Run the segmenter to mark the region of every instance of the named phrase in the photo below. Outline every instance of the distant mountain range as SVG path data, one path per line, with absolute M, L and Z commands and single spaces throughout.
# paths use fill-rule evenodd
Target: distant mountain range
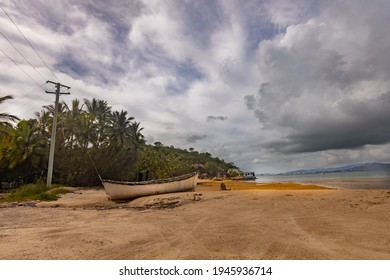
M 356 163 L 358 164 L 353 164 L 339 167 L 331 168 L 324 168 L 308 169 L 296 170 L 283 173 L 279 174 L 280 175 L 288 175 L 307 174 L 326 173 L 343 172 L 364 171 L 389 171 L 390 173 L 390 164 L 384 163 Z

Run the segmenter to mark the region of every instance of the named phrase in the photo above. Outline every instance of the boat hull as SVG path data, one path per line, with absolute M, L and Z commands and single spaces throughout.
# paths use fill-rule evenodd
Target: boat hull
M 125 182 L 106 180 L 102 180 L 103 185 L 108 195 L 111 200 L 119 200 L 128 199 L 145 196 L 161 194 L 168 193 L 190 191 L 194 191 L 196 184 L 197 184 L 198 174 L 196 173 L 172 178 L 168 179 L 151 181 L 145 182 Z

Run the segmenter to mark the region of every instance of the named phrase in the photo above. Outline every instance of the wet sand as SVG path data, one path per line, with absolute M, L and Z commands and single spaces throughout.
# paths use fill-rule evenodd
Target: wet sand
M 296 184 L 258 184 L 225 181 L 232 191 L 219 191 L 219 182 L 204 182 L 196 188 L 195 192 L 169 194 L 139 198 L 123 204 L 109 201 L 103 189 L 77 189 L 53 202 L 40 202 L 23 204 L 27 206 L 0 205 L 0 259 L 172 259 L 375 259 L 390 259 L 390 190 L 336 190 Z

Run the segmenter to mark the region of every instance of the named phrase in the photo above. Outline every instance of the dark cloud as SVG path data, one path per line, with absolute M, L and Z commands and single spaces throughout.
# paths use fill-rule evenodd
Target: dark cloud
M 390 91 L 374 99 L 361 101 L 347 100 L 340 102 L 338 108 L 343 114 L 341 118 L 332 118 L 326 117 L 322 118 L 310 119 L 292 125 L 293 131 L 284 138 L 286 139 L 271 142 L 264 145 L 266 148 L 285 153 L 297 153 L 322 151 L 334 149 L 354 149 L 363 147 L 366 145 L 380 145 L 390 143 L 390 128 L 389 124 L 390 116 Z
M 270 83 L 266 82 L 261 84 L 260 88 L 257 93 L 252 95 L 248 95 L 244 97 L 244 103 L 248 109 L 254 111 L 254 115 L 263 126 L 267 126 L 270 122 L 272 123 L 278 120 L 276 117 L 280 112 L 280 106 L 288 99 L 292 96 L 285 96 L 285 92 L 274 87 Z
M 187 137 L 186 136 L 186 141 L 189 143 L 195 143 L 200 140 L 202 140 L 208 137 L 205 135 L 191 135 Z
M 202 72 L 198 70 L 194 64 L 190 62 L 184 63 L 176 63 L 167 61 L 163 62 L 160 61 L 160 63 L 163 63 L 162 67 L 168 71 L 173 73 L 171 74 L 177 78 L 174 82 L 171 82 L 167 85 L 166 90 L 168 93 L 175 94 L 181 94 L 186 92 L 190 87 L 192 83 L 197 80 L 201 80 L 205 77 Z
M 207 116 L 207 122 L 214 122 L 220 120 L 218 121 L 223 121 L 227 120 L 227 116 Z
M 76 79 L 83 79 L 89 83 L 102 85 L 111 84 L 116 84 L 127 71 L 132 55 L 128 50 L 128 35 L 131 29 L 132 18 L 140 15 L 143 6 L 137 1 L 118 0 L 114 5 L 104 0 L 87 1 L 79 1 L 75 0 L 46 2 L 37 0 L 32 6 L 31 1 L 22 0 L 14 3 L 6 9 L 10 11 L 17 9 L 20 14 L 14 17 L 17 23 L 25 23 L 27 17 L 30 25 L 38 24 L 52 31 L 51 37 L 68 38 L 68 41 L 58 42 L 59 46 L 54 53 L 58 57 L 53 70 L 62 72 Z
M 208 46 L 212 37 L 213 32 L 219 28 L 224 22 L 228 17 L 228 16 L 224 11 L 222 6 L 216 1 L 199 0 L 197 1 L 177 1 L 175 4 L 175 9 L 181 10 L 183 18 L 185 25 L 190 30 L 192 39 L 199 45 L 204 47 Z
M 112 32 L 111 36 L 118 42 L 127 42 L 129 33 L 131 26 L 131 19 L 140 15 L 144 6 L 139 1 L 135 0 L 130 1 L 128 0 L 117 0 L 114 6 L 111 2 L 102 0 L 97 0 L 86 2 L 85 3 L 75 0 L 74 1 L 79 5 L 90 15 L 95 17 L 101 21 L 104 22 L 110 26 Z
M 383 146 L 390 143 L 390 110 L 389 57 L 388 53 L 389 47 L 386 30 L 390 27 L 390 21 L 383 9 L 383 5 L 390 9 L 390 4 L 382 1 L 344 3 L 340 5 L 339 1 L 321 2 L 321 7 L 326 7 L 326 12 L 321 12 L 320 19 L 313 18 L 309 20 L 288 26 L 285 31 L 269 40 L 264 40 L 259 44 L 258 57 L 258 66 L 263 80 L 258 92 L 244 96 L 244 105 L 252 112 L 263 128 L 270 132 L 261 147 L 269 150 L 288 154 L 297 153 L 318 152 L 334 150 L 364 150 L 367 145 Z M 273 9 L 275 18 L 280 15 L 279 10 Z M 359 21 L 354 20 L 359 16 Z
M 48 5 L 48 3 L 44 1 L 34 1 L 34 4 L 32 5 L 31 1 L 18 1 L 13 3 L 21 14 L 21 17 L 27 17 L 32 18 L 45 27 L 50 29 L 56 33 L 71 35 L 75 32 L 77 27 L 85 26 L 85 21 L 82 17 L 74 16 L 70 16 L 71 7 L 68 2 L 64 1 L 56 1 L 55 5 Z M 19 18 L 19 22 L 23 22 L 23 20 Z
M 72 77 L 78 78 L 80 77 L 84 77 L 90 75 L 90 69 L 83 63 L 81 58 L 78 58 L 69 51 L 68 53 L 63 55 L 59 62 L 55 65 L 55 68 L 62 72 L 67 74 Z
M 249 110 L 254 110 L 255 108 L 256 103 L 256 99 L 254 95 L 248 95 L 244 97 L 244 101 L 246 106 Z

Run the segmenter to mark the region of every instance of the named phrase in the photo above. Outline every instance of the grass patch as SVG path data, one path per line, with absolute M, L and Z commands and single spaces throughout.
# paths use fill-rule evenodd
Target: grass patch
M 39 183 L 37 184 L 28 184 L 20 187 L 14 190 L 6 197 L 0 199 L 0 203 L 5 202 L 18 202 L 30 200 L 50 201 L 57 200 L 60 196 L 60 194 L 70 193 L 71 191 L 63 188 L 59 185 L 53 185 L 51 189 L 47 188 L 44 184 Z

